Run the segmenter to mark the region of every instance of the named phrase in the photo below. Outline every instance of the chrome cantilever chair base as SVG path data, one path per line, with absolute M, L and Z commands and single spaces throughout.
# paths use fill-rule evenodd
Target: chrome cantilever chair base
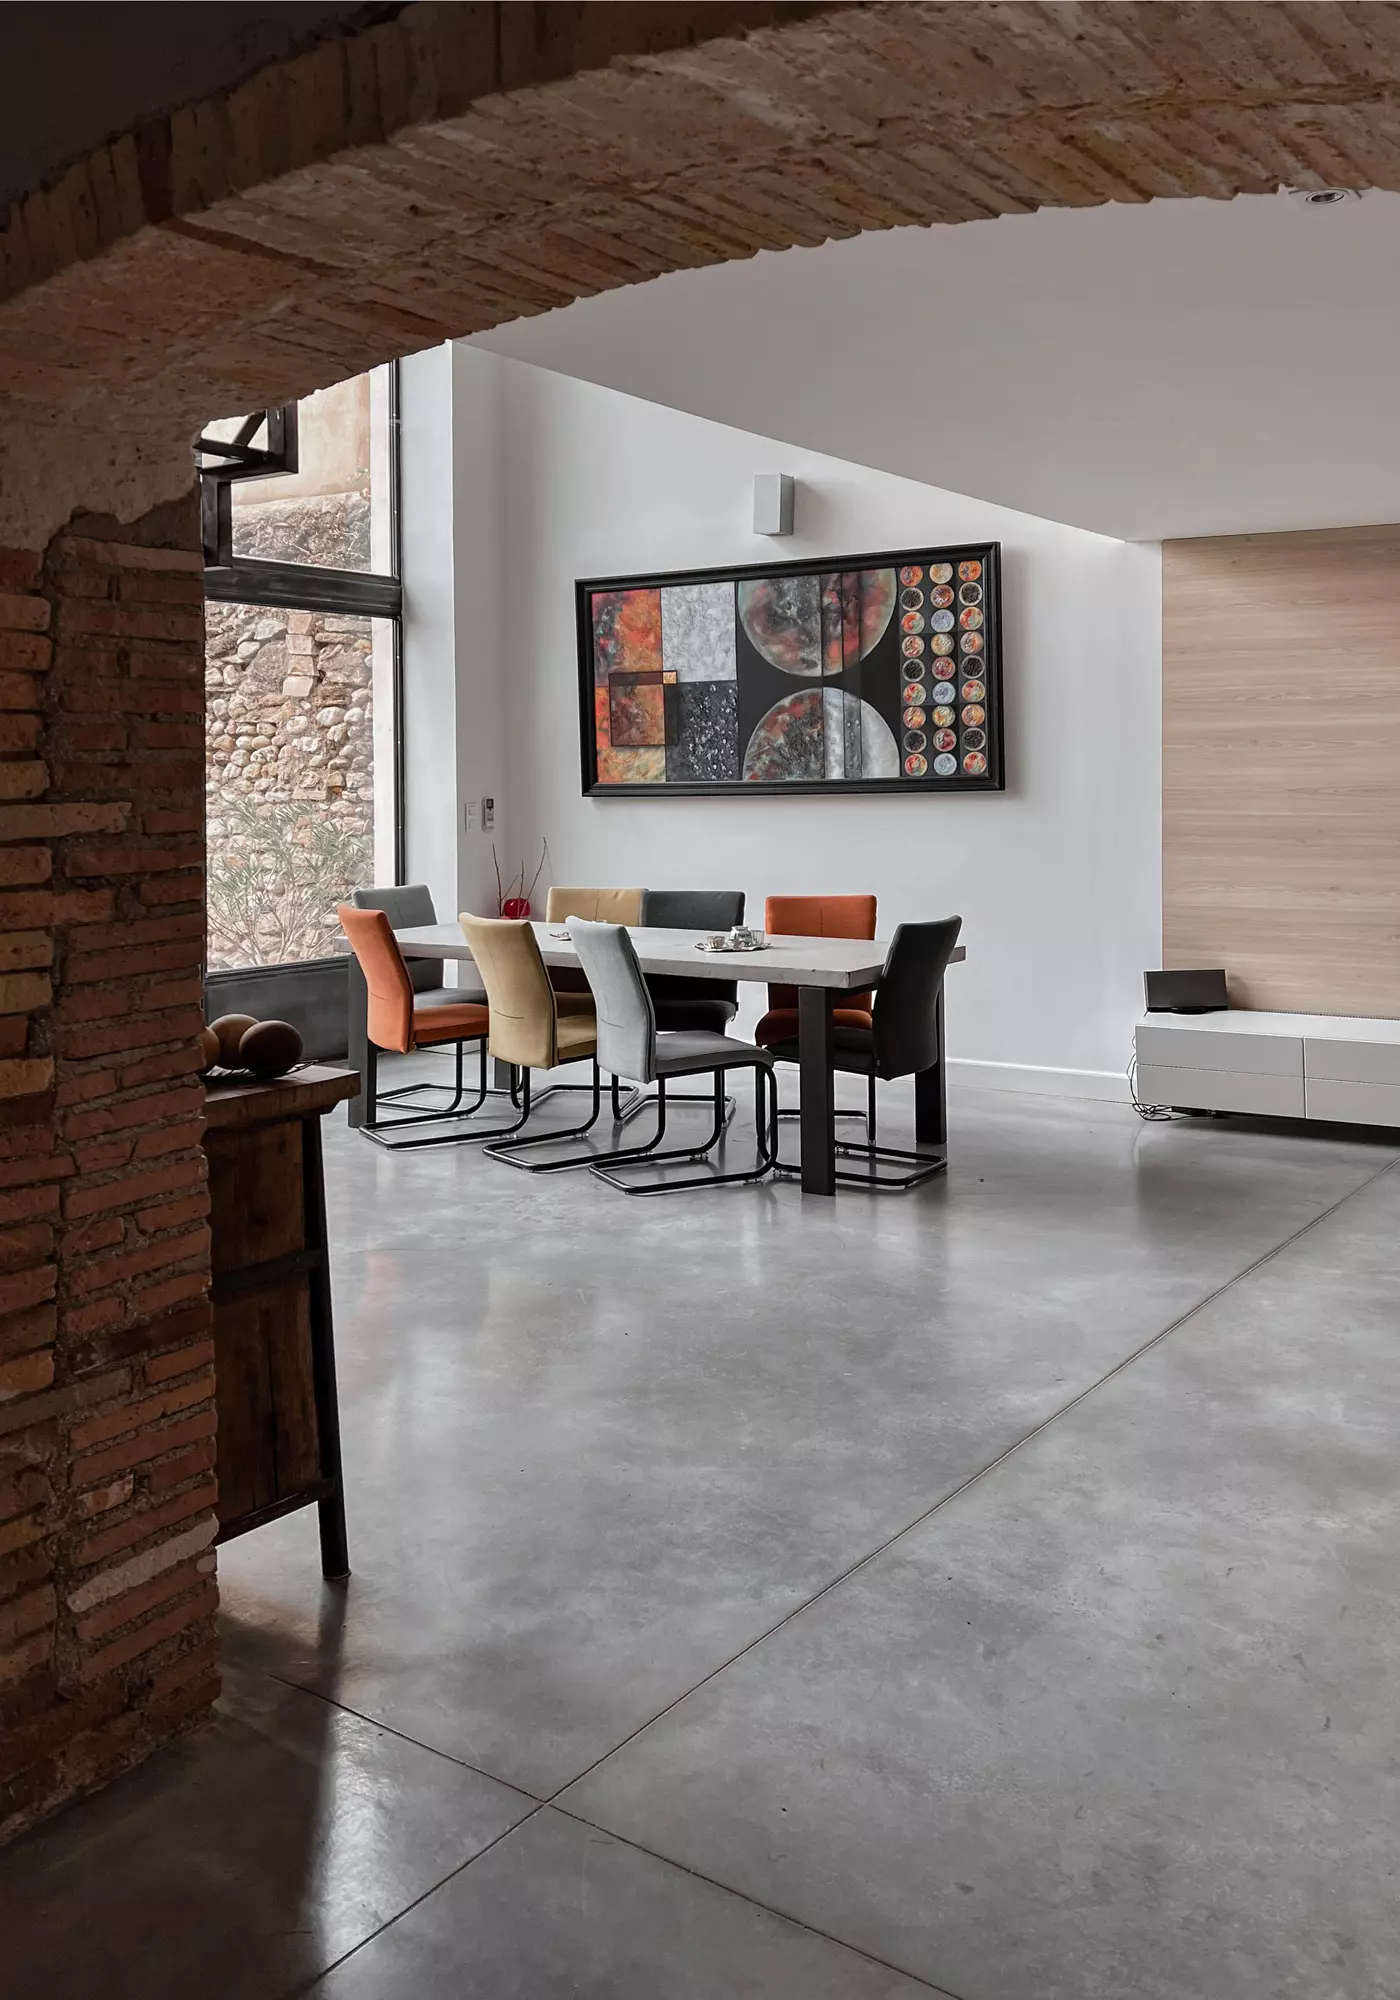
M 522 1114 L 514 1125 L 487 1137 L 491 1141 L 483 1148 L 488 1156 L 526 1172 L 544 1174 L 564 1171 L 590 1165 L 597 1156 L 592 1154 L 572 1155 L 560 1160 L 529 1161 L 513 1157 L 519 1151 L 584 1136 L 594 1127 L 601 1113 L 602 1097 L 601 1073 L 594 1057 L 591 1084 L 554 1085 L 532 1100 L 529 1070 L 524 1070 L 521 1094 Z M 532 1112 L 545 1097 L 560 1089 L 592 1091 L 592 1107 L 588 1118 L 580 1125 L 517 1138 L 513 1135 L 522 1131 Z M 617 1081 L 614 1077 L 613 1102 L 617 1102 Z
M 656 1132 L 647 1144 L 594 1159 L 589 1166 L 594 1176 L 629 1196 L 664 1195 L 706 1187 L 751 1183 L 763 1179 L 776 1165 L 776 1084 L 770 1065 L 760 1060 L 750 1065 L 729 1064 L 728 1069 L 751 1066 L 755 1071 L 757 1099 L 769 1096 L 766 1109 L 760 1105 L 757 1116 L 758 1159 L 754 1169 L 730 1173 L 690 1176 L 674 1181 L 633 1182 L 622 1178 L 617 1170 L 636 1165 L 652 1166 L 706 1157 L 720 1142 L 734 1112 L 734 1100 L 725 1095 L 721 1079 L 728 1071 L 715 1071 L 714 1122 L 710 1134 L 701 1147 L 657 1151 L 667 1129 L 668 1100 L 665 1077 L 658 1080 L 657 1097 L 658 1119 Z M 686 1093 L 682 1102 L 705 1102 L 697 1093 Z
M 368 1118 L 358 1131 L 386 1151 L 397 1152 L 438 1145 L 474 1142 L 487 1135 L 464 1131 L 450 1131 L 409 1139 L 393 1139 L 388 1135 L 402 1128 L 471 1118 L 492 1093 L 487 1086 L 486 1043 L 484 1035 L 479 1038 L 480 1060 L 479 1082 L 475 1098 L 465 1110 L 461 1108 L 466 1091 L 463 1073 L 463 1042 L 456 1043 L 454 1084 L 415 1083 L 384 1092 L 377 1091 L 377 1067 L 380 1050 L 368 1044 L 365 1068 L 365 1093 L 369 1106 Z M 380 1104 L 398 1102 L 429 1090 L 452 1090 L 451 1102 L 441 1109 L 410 1112 L 392 1119 L 379 1119 L 377 1109 Z

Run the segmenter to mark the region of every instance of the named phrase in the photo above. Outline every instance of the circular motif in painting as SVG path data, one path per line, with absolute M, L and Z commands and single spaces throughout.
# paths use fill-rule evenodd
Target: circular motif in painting
M 922 582 L 924 573 L 922 567 L 918 565 L 909 565 L 902 568 L 899 573 L 901 586 L 917 586 Z
M 963 683 L 961 690 L 961 699 L 965 702 L 982 702 L 985 698 L 985 684 L 979 680 L 968 680 Z
M 945 633 L 952 630 L 954 623 L 954 616 L 951 610 L 943 609 L 933 613 L 930 623 L 932 630 L 937 633 Z
M 932 697 L 935 703 L 944 704 L 951 704 L 955 699 L 955 688 L 953 682 L 941 680 L 935 684 Z
M 931 605 L 935 608 L 944 608 L 952 605 L 954 598 L 952 586 L 944 584 L 932 588 L 929 593 Z
M 954 710 L 950 707 L 941 705 L 933 708 L 930 719 L 935 728 L 951 727 L 955 720 Z
M 924 731 L 917 729 L 913 729 L 906 732 L 903 739 L 904 749 L 909 752 L 920 752 L 925 749 L 927 740 Z
M 922 592 L 915 588 L 909 588 L 901 591 L 900 604 L 902 610 L 917 610 L 922 608 L 923 596 Z
M 981 562 L 976 560 L 964 560 L 958 564 L 958 573 L 960 581 L 964 583 L 977 582 L 981 580 L 983 567 Z
M 933 736 L 933 745 L 935 750 L 941 752 L 956 750 L 957 740 L 955 731 L 950 728 L 939 729 Z
M 944 753 L 935 757 L 933 769 L 936 775 L 942 777 L 951 776 L 957 772 L 957 759 L 953 754 Z
M 984 622 L 984 614 L 980 607 L 974 606 L 967 606 L 959 614 L 959 623 L 964 630 L 979 630 Z
M 985 775 L 987 768 L 987 759 L 981 751 L 974 750 L 968 752 L 963 759 L 963 770 L 967 775 L 975 777 Z
M 983 725 L 986 720 L 986 713 L 984 707 L 979 704 L 970 704 L 962 709 L 961 718 L 964 726 L 975 727 Z
M 901 618 L 901 626 L 904 633 L 909 634 L 918 634 L 923 632 L 925 623 L 922 613 L 915 611 L 906 611 Z
M 982 652 L 984 645 L 983 635 L 976 631 L 962 633 L 959 643 L 964 653 L 978 653 Z
M 934 634 L 929 642 L 930 651 L 937 656 L 952 654 L 954 641 L 947 631 L 939 631 Z
M 916 660 L 922 655 L 925 649 L 925 642 L 923 638 L 916 635 L 908 635 L 902 639 L 902 652 L 907 660 Z
M 904 763 L 905 773 L 912 778 L 920 778 L 927 774 L 928 767 L 926 758 L 922 755 L 917 753 L 906 756 Z
M 958 592 L 959 602 L 964 605 L 977 605 L 981 603 L 983 598 L 983 592 L 980 584 L 972 583 L 963 583 Z
M 947 584 L 951 581 L 953 573 L 952 565 L 948 563 L 937 563 L 929 565 L 928 576 L 930 584 L 937 585 Z
M 903 710 L 903 724 L 906 729 L 917 730 L 923 728 L 927 720 L 925 708 L 919 706 L 913 706 Z
M 963 740 L 965 750 L 984 750 L 986 745 L 986 731 L 976 726 L 965 730 Z

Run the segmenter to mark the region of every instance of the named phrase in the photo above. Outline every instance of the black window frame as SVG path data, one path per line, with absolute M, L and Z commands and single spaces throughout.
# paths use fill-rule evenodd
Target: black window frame
M 391 632 L 391 694 L 394 880 L 401 885 L 405 875 L 404 749 L 401 548 L 401 434 L 399 362 L 389 362 L 387 482 L 390 572 L 385 573 L 298 564 L 236 554 L 232 545 L 232 486 L 242 480 L 296 473 L 299 465 L 298 405 L 294 403 L 249 415 L 231 441 L 199 437 L 195 447 L 200 487 L 205 596 L 207 600 L 284 609 L 359 615 L 388 620 Z M 215 978 L 276 971 L 293 976 L 304 969 L 321 968 L 340 962 L 334 957 L 293 961 L 277 967 L 233 968 Z M 251 444 L 264 422 L 267 427 L 267 446 Z

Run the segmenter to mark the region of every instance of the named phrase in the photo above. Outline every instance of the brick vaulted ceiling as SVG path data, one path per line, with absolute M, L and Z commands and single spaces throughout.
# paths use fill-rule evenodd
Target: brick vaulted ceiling
M 421 5 L 260 72 L 236 88 L 144 123 L 13 206 L 0 233 L 0 541 L 35 547 L 80 504 L 130 517 L 189 485 L 188 443 L 201 420 L 305 393 L 387 358 L 656 275 L 901 224 L 947 223 L 1037 208 L 1269 191 L 1282 182 L 1400 188 L 1400 6 L 1335 0 L 1144 0 L 961 0 L 961 4 L 610 4 Z

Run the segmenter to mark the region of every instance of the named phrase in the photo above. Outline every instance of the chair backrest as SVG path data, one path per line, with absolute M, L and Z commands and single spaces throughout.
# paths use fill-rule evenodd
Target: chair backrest
M 655 1077 L 656 1026 L 651 997 L 626 928 L 571 917 L 567 928 L 594 997 L 597 1019 L 597 1052 L 600 1065 L 616 1076 L 639 1083 L 650 1083 Z
M 386 914 L 393 929 L 427 926 L 438 922 L 430 889 L 425 883 L 384 887 L 364 887 L 353 890 L 350 899 L 353 906 L 362 910 L 381 910 Z M 405 962 L 413 988 L 419 992 L 442 986 L 442 963 L 436 959 L 415 959 Z
M 407 967 L 395 939 L 390 917 L 381 910 L 360 909 L 348 904 L 337 905 L 337 916 L 365 977 L 368 993 L 367 1030 L 370 1041 L 379 1048 L 405 1054 L 414 1048 L 413 1029 L 414 991 Z
M 642 900 L 645 892 L 641 889 L 613 888 L 557 887 L 549 888 L 546 907 L 546 921 L 561 923 L 574 916 L 593 922 L 627 925 L 640 923 Z
M 876 933 L 876 898 L 872 895 L 836 895 L 832 896 L 772 896 L 765 901 L 765 929 L 768 934 L 872 940 Z M 770 985 L 768 989 L 769 1009 L 796 1009 L 798 1001 L 796 988 Z M 872 1007 L 870 993 L 840 995 L 839 1006 L 867 1011 Z
M 555 996 L 534 934 L 528 921 L 484 918 L 462 913 L 459 920 L 487 997 L 490 1016 L 489 1052 L 497 1060 L 530 1068 L 553 1068 L 557 1057 Z
M 640 922 L 643 927 L 687 929 L 712 932 L 726 930 L 744 921 L 745 893 L 741 890 L 647 890 L 643 893 Z M 655 998 L 670 1001 L 699 999 L 737 1001 L 738 982 L 713 980 L 683 975 L 647 975 L 647 983 Z
M 942 981 L 960 932 L 961 916 L 896 927 L 881 982 L 875 994 L 873 1013 L 873 1039 L 876 1073 L 883 1078 L 900 1077 L 932 1067 L 938 1056 L 937 1002 Z

